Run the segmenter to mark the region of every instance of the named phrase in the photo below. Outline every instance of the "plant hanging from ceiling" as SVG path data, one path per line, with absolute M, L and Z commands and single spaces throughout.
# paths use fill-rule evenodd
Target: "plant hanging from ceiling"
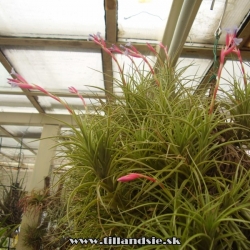
M 58 225 L 68 225 L 71 234 L 62 236 L 73 238 L 93 238 L 100 239 L 111 236 L 123 238 L 160 238 L 165 240 L 174 236 L 179 239 L 180 246 L 168 245 L 155 245 L 154 249 L 236 249 L 250 249 L 250 243 L 250 159 L 248 153 L 250 136 L 249 121 L 250 109 L 249 80 L 244 69 L 240 52 L 237 46 L 240 41 L 236 36 L 235 30 L 229 30 L 226 39 L 226 47 L 222 49 L 217 83 L 211 99 L 204 94 L 206 90 L 193 94 L 192 89 L 186 87 L 182 75 L 186 68 L 178 70 L 172 64 L 166 46 L 159 44 L 165 53 L 166 58 L 160 58 L 154 47 L 147 43 L 149 49 L 157 59 L 157 65 L 153 66 L 152 62 L 129 43 L 124 46 L 107 48 L 106 43 L 99 33 L 89 37 L 114 59 L 121 77 L 113 81 L 122 91 L 122 96 L 107 92 L 110 99 L 96 110 L 96 115 L 78 113 L 64 101 L 36 85 L 30 84 L 18 74 L 13 72 L 16 79 L 9 79 L 9 83 L 22 88 L 39 90 L 63 104 L 69 111 L 77 126 L 68 125 L 72 131 L 71 135 L 63 134 L 58 137 L 58 143 L 72 168 L 60 177 L 65 186 L 65 202 L 67 206 L 67 214 L 58 220 Z M 228 97 L 223 100 L 216 100 L 224 59 L 231 53 L 236 54 L 241 64 L 244 88 L 233 78 L 232 91 L 225 93 Z M 119 62 L 117 54 L 128 57 L 131 62 L 132 73 L 127 73 Z M 110 249 L 112 246 L 86 244 L 83 248 Z M 85 100 L 74 87 L 70 87 L 69 91 L 79 96 L 86 108 Z M 121 249 L 133 249 L 139 246 L 131 244 L 117 247 Z M 137 65 L 136 58 L 145 63 L 143 68 Z M 152 249 L 152 245 L 142 245 L 139 249 Z M 83 249 L 81 244 L 75 245 L 70 249 Z

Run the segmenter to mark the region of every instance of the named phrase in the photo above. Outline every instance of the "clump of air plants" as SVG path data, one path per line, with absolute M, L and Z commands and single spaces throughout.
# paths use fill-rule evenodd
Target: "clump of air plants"
M 44 180 L 44 189 L 37 191 L 33 190 L 29 195 L 27 195 L 21 200 L 20 205 L 23 209 L 24 213 L 32 219 L 32 225 L 28 225 L 25 227 L 24 244 L 29 247 L 36 250 L 42 247 L 48 249 L 54 249 L 63 245 L 62 238 L 55 236 L 61 229 L 57 227 L 58 230 L 55 230 L 59 213 L 61 217 L 65 210 L 61 200 L 63 185 L 62 181 L 58 186 L 56 192 L 52 194 L 50 184 L 50 177 L 46 176 Z M 54 237 L 49 234 L 53 233 Z
M 22 187 L 22 182 L 13 182 L 11 186 L 9 187 L 2 185 L 3 194 L 1 195 L 0 204 L 0 247 L 5 247 L 5 242 L 9 242 L 8 238 L 14 238 L 16 233 L 16 231 L 19 226 L 20 225 L 23 211 L 19 205 L 19 201 L 24 197 L 25 193 L 24 189 Z
M 23 211 L 20 207 L 19 204 L 20 199 L 24 196 L 25 192 L 20 185 L 20 183 L 12 183 L 12 184 L 9 189 L 3 186 L 4 189 L 3 200 L 0 200 L 0 209 L 1 213 L 0 216 L 0 220 L 6 224 L 3 224 L 7 226 L 12 225 L 16 225 L 20 224 L 21 220 L 21 216 Z
M 25 246 L 34 250 L 41 249 L 43 238 L 46 233 L 46 231 L 44 230 L 38 229 L 35 227 L 34 227 L 27 225 L 27 227 L 25 229 L 25 233 L 23 238 L 23 242 Z
M 78 127 L 70 126 L 72 134 L 57 136 L 58 144 L 66 155 L 68 162 L 72 167 L 63 177 L 67 210 L 57 221 L 58 226 L 69 225 L 70 230 L 61 231 L 60 238 L 100 238 L 111 236 L 126 238 L 154 237 L 164 239 L 174 236 L 180 239 L 182 249 L 224 249 L 250 249 L 250 192 L 250 158 L 246 151 L 249 147 L 250 131 L 243 118 L 249 115 L 245 105 L 249 100 L 248 80 L 245 73 L 240 52 L 237 46 L 240 41 L 236 36 L 236 31 L 229 30 L 226 39 L 226 44 L 221 53 L 221 59 L 216 86 L 211 101 L 201 93 L 195 95 L 184 86 L 181 76 L 172 65 L 166 46 L 159 44 L 165 53 L 165 58 L 160 58 L 153 45 L 147 44 L 150 51 L 158 58 L 158 65 L 152 66 L 147 57 L 143 55 L 130 43 L 121 46 L 113 45 L 109 48 L 100 34 L 90 35 L 90 39 L 110 55 L 118 67 L 120 78 L 115 80 L 115 84 L 122 89 L 123 96 L 107 92 L 113 99 L 99 108 L 105 115 L 98 113 L 94 116 L 77 113 L 62 100 L 38 86 L 30 84 L 16 73 L 17 80 L 9 79 L 9 83 L 25 88 L 32 89 L 36 88 L 62 103 L 69 111 Z M 233 84 L 233 93 L 228 96 L 229 102 L 216 99 L 225 57 L 231 53 L 235 53 L 240 61 L 245 88 L 240 90 Z M 133 68 L 133 73 L 129 75 L 119 63 L 116 54 L 129 57 Z M 85 245 L 84 248 L 109 249 L 114 246 Z M 79 96 L 85 107 L 85 102 L 81 95 L 73 86 L 68 91 Z M 124 249 L 137 249 L 139 245 L 125 245 Z M 135 58 L 139 58 L 144 64 L 144 68 L 139 67 Z M 141 249 L 152 249 L 152 245 L 142 245 Z M 162 249 L 164 245 L 155 245 L 153 249 Z M 82 249 L 83 245 L 76 245 L 73 249 Z M 167 245 L 168 249 L 176 249 L 177 246 Z M 56 232 L 50 235 L 57 237 Z M 225 109 L 230 115 L 223 113 Z

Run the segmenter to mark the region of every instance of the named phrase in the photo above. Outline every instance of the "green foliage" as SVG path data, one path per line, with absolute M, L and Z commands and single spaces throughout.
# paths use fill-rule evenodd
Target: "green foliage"
M 16 231 L 20 225 L 22 213 L 23 211 L 19 205 L 20 199 L 24 198 L 25 192 L 22 187 L 23 181 L 22 179 L 20 182 L 14 182 L 13 180 L 13 176 L 11 175 L 9 176 L 10 182 L 10 186 L 6 186 L 1 183 L 0 196 L 0 249 L 8 247 L 10 240 L 10 238 L 14 238 Z
M 154 249 L 246 249 L 250 248 L 250 201 L 249 157 L 246 151 L 250 137 L 249 110 L 249 88 L 240 89 L 236 83 L 233 87 L 234 91 L 226 101 L 217 102 L 215 113 L 208 115 L 209 101 L 202 93 L 194 95 L 191 89 L 186 88 L 182 83 L 181 72 L 176 72 L 170 63 L 160 65 L 156 72 L 160 87 L 155 84 L 155 78 L 148 72 L 135 69 L 132 75 L 126 77 L 126 86 L 117 80 L 116 82 L 123 91 L 123 98 L 110 93 L 111 100 L 98 109 L 97 116 L 72 114 L 78 127 L 71 126 L 72 134 L 59 136 L 57 140 L 72 168 L 60 178 L 64 183 L 64 198 L 67 204 L 67 215 L 60 219 L 59 225 L 69 225 L 63 233 L 72 238 L 102 238 L 106 236 L 115 236 L 123 238 L 157 237 L 165 239 L 174 236 L 181 239 L 181 246 L 168 246 L 164 245 L 154 246 Z M 119 177 L 133 172 L 141 173 L 155 178 L 159 181 L 154 183 L 140 179 L 125 183 L 116 182 Z M 119 249 L 152 249 L 152 245 L 138 246 L 118 246 Z M 100 247 L 87 244 L 84 248 L 105 249 L 113 249 L 114 246 Z M 71 249 L 83 249 L 80 245 Z M 158 182 L 164 185 L 163 190 Z

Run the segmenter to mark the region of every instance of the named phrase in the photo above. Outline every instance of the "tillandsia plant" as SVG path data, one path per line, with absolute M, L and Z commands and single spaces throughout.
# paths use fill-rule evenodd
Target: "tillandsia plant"
M 250 159 L 247 153 L 250 137 L 250 128 L 241 124 L 239 117 L 246 117 L 243 109 L 238 110 L 234 108 L 237 90 L 228 98 L 231 102 L 217 100 L 215 113 L 213 110 L 225 56 L 234 51 L 243 66 L 237 46 L 239 42 L 233 33 L 228 33 L 225 47 L 222 52 L 217 84 L 211 104 L 202 93 L 194 95 L 191 89 L 186 88 L 180 72 L 171 63 L 166 46 L 160 44 L 166 55 L 162 59 L 152 45 L 147 44 L 150 52 L 158 58 L 157 65 L 152 66 L 148 58 L 142 54 L 130 43 L 120 47 L 113 45 L 109 49 L 99 33 L 89 37 L 112 57 L 118 68 L 121 78 L 114 81 L 122 90 L 123 96 L 107 92 L 113 99 L 99 107 L 104 114 L 98 113 L 94 116 L 76 113 L 71 107 L 66 106 L 79 128 L 67 124 L 72 129 L 72 134 L 63 134 L 58 137 L 58 143 L 72 168 L 60 177 L 64 184 L 64 200 L 67 205 L 67 213 L 57 221 L 57 227 L 69 226 L 61 236 L 73 238 L 91 238 L 100 239 L 111 236 L 124 238 L 147 238 L 148 242 L 154 237 L 164 241 L 174 236 L 179 239 L 176 245 L 161 244 L 153 246 L 154 249 L 246 249 L 250 249 Z M 111 249 L 115 247 L 119 249 L 153 249 L 151 245 L 127 244 L 123 246 L 99 245 L 85 244 L 86 249 Z M 116 53 L 130 58 L 133 69 L 132 74 L 127 74 L 119 63 Z M 39 86 L 29 84 L 17 75 L 17 79 L 8 81 L 20 87 L 35 88 L 45 93 Z M 140 58 L 145 65 L 144 69 L 139 67 L 134 58 Z M 85 105 L 84 100 L 75 88 L 71 87 L 70 92 L 78 95 Z M 245 94 L 240 98 L 242 103 L 249 101 L 249 96 Z M 47 94 L 65 106 L 65 102 L 51 94 Z M 83 245 L 74 245 L 71 249 L 82 249 Z M 239 132 L 244 133 L 244 137 L 239 137 Z M 247 86 L 247 76 L 243 79 Z M 246 73 L 242 65 L 242 73 Z

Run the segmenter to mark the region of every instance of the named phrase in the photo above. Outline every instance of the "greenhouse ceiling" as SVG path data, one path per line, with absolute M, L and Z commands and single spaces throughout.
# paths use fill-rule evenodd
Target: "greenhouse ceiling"
M 238 27 L 237 36 L 243 39 L 240 46 L 243 59 L 247 65 L 248 72 L 250 72 L 249 62 L 250 56 L 250 0 L 244 0 L 137 0 L 93 0 L 89 1 L 75 0 L 35 0 L 0 0 L 0 163 L 8 165 L 17 166 L 20 162 L 20 151 L 22 155 L 22 166 L 28 166 L 34 164 L 40 141 L 34 141 L 40 138 L 44 124 L 55 124 L 53 117 L 66 122 L 71 122 L 68 112 L 63 106 L 38 91 L 24 90 L 11 87 L 7 82 L 12 68 L 29 82 L 37 84 L 54 94 L 62 98 L 69 104 L 82 110 L 81 100 L 68 91 L 68 87 L 73 86 L 82 94 L 90 111 L 98 104 L 97 99 L 106 102 L 109 98 L 104 91 L 98 90 L 94 87 L 102 88 L 110 92 L 119 94 L 119 90 L 113 86 L 113 78 L 117 77 L 116 68 L 112 63 L 112 59 L 93 42 L 88 40 L 90 34 L 100 33 L 110 47 L 112 44 L 123 45 L 128 42 L 132 42 L 139 51 L 156 61 L 145 43 L 149 43 L 158 50 L 159 41 L 168 46 L 170 55 L 176 56 L 177 68 L 193 64 L 185 74 L 194 76 L 197 88 L 204 85 L 208 82 L 210 70 L 212 69 L 214 57 L 213 51 L 216 30 L 222 30 L 216 55 L 219 55 L 220 48 L 224 45 L 225 37 L 224 28 Z M 117 60 L 126 64 L 126 57 L 117 54 Z M 235 62 L 232 60 L 226 67 Z

